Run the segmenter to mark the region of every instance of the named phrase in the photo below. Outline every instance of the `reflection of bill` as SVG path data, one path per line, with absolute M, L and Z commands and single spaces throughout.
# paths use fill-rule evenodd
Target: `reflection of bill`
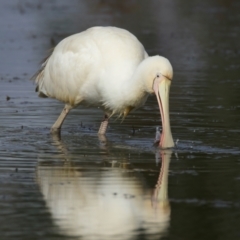
M 79 236 L 83 239 L 117 239 L 134 239 L 141 233 L 145 234 L 146 239 L 158 239 L 165 234 L 169 225 L 170 217 L 170 208 L 167 195 L 168 169 L 170 161 L 171 152 L 161 152 L 162 165 L 158 180 L 155 188 L 153 192 L 145 189 L 141 181 L 136 172 L 118 167 L 107 168 L 101 169 L 89 164 L 86 168 L 66 166 L 43 166 L 39 165 L 37 169 L 37 179 L 48 207 L 56 224 L 64 235 L 75 236 Z

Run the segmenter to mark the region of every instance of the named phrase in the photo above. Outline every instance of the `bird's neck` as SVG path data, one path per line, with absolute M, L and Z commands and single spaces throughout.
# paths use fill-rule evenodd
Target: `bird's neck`
M 147 81 L 146 77 L 148 76 L 148 67 L 145 63 L 146 59 L 145 59 L 136 67 L 134 72 L 133 72 L 131 77 L 128 75 L 131 74 L 131 69 L 130 71 L 126 71 L 127 73 L 125 76 L 121 76 L 121 73 L 117 73 L 116 77 L 122 77 L 117 81 L 111 82 L 109 93 L 110 97 L 106 100 L 104 104 L 105 108 L 110 110 L 114 114 L 118 114 L 126 116 L 131 110 L 141 107 L 146 101 L 148 97 L 150 92 L 147 88 Z
M 145 80 L 146 74 L 146 70 L 145 70 L 143 65 L 141 63 L 136 69 L 132 77 L 125 82 L 125 87 L 124 85 L 125 93 L 125 99 L 128 104 L 134 108 L 137 108 L 143 105 L 147 99 L 148 95 L 149 97 L 149 92 L 147 91 L 145 82 L 147 81 Z
M 141 62 L 136 69 L 132 77 L 131 82 L 132 86 L 131 87 L 133 90 L 134 88 L 136 89 L 136 93 L 141 95 L 142 93 L 143 95 L 153 93 L 152 85 L 149 90 L 149 88 L 148 84 L 149 80 L 148 78 L 152 75 L 149 74 L 150 70 L 149 61 L 150 58 L 148 57 Z

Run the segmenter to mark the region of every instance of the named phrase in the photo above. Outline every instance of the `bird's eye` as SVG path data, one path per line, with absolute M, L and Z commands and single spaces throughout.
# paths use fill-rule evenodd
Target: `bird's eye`
M 157 74 L 157 78 L 161 77 L 159 76 L 161 75 Z

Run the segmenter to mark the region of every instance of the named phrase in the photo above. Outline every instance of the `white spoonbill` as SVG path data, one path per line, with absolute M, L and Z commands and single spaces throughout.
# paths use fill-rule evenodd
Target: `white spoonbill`
M 57 99 L 65 103 L 65 107 L 57 120 L 53 125 L 51 129 L 52 132 L 60 132 L 63 121 L 71 109 L 83 103 L 94 106 L 99 106 L 105 111 L 105 117 L 101 125 L 98 134 L 105 134 L 108 124 L 108 120 L 112 115 L 117 114 L 126 117 L 131 110 L 136 109 L 143 105 L 150 94 L 155 93 L 159 105 L 162 122 L 162 133 L 159 145 L 162 148 L 169 148 L 174 147 L 174 144 L 171 132 L 169 116 L 169 94 L 170 86 L 173 75 L 173 70 L 171 64 L 166 58 L 159 56 L 155 56 L 149 57 L 143 46 L 136 37 L 126 30 L 114 27 L 92 27 L 80 33 L 72 35 L 62 40 L 55 48 L 50 55 L 43 63 L 40 70 L 35 74 L 34 78 L 37 85 L 36 89 L 40 97 L 49 97 Z

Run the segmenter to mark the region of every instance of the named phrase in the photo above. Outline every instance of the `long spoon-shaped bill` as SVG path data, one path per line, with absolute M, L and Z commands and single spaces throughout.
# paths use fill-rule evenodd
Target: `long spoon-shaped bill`
M 161 139 L 159 145 L 162 148 L 170 148 L 174 147 L 174 144 L 171 131 L 169 116 L 169 93 L 170 89 L 171 81 L 163 76 L 160 77 L 162 78 L 154 80 L 154 91 L 156 95 L 159 106 L 162 122 L 162 132 Z

